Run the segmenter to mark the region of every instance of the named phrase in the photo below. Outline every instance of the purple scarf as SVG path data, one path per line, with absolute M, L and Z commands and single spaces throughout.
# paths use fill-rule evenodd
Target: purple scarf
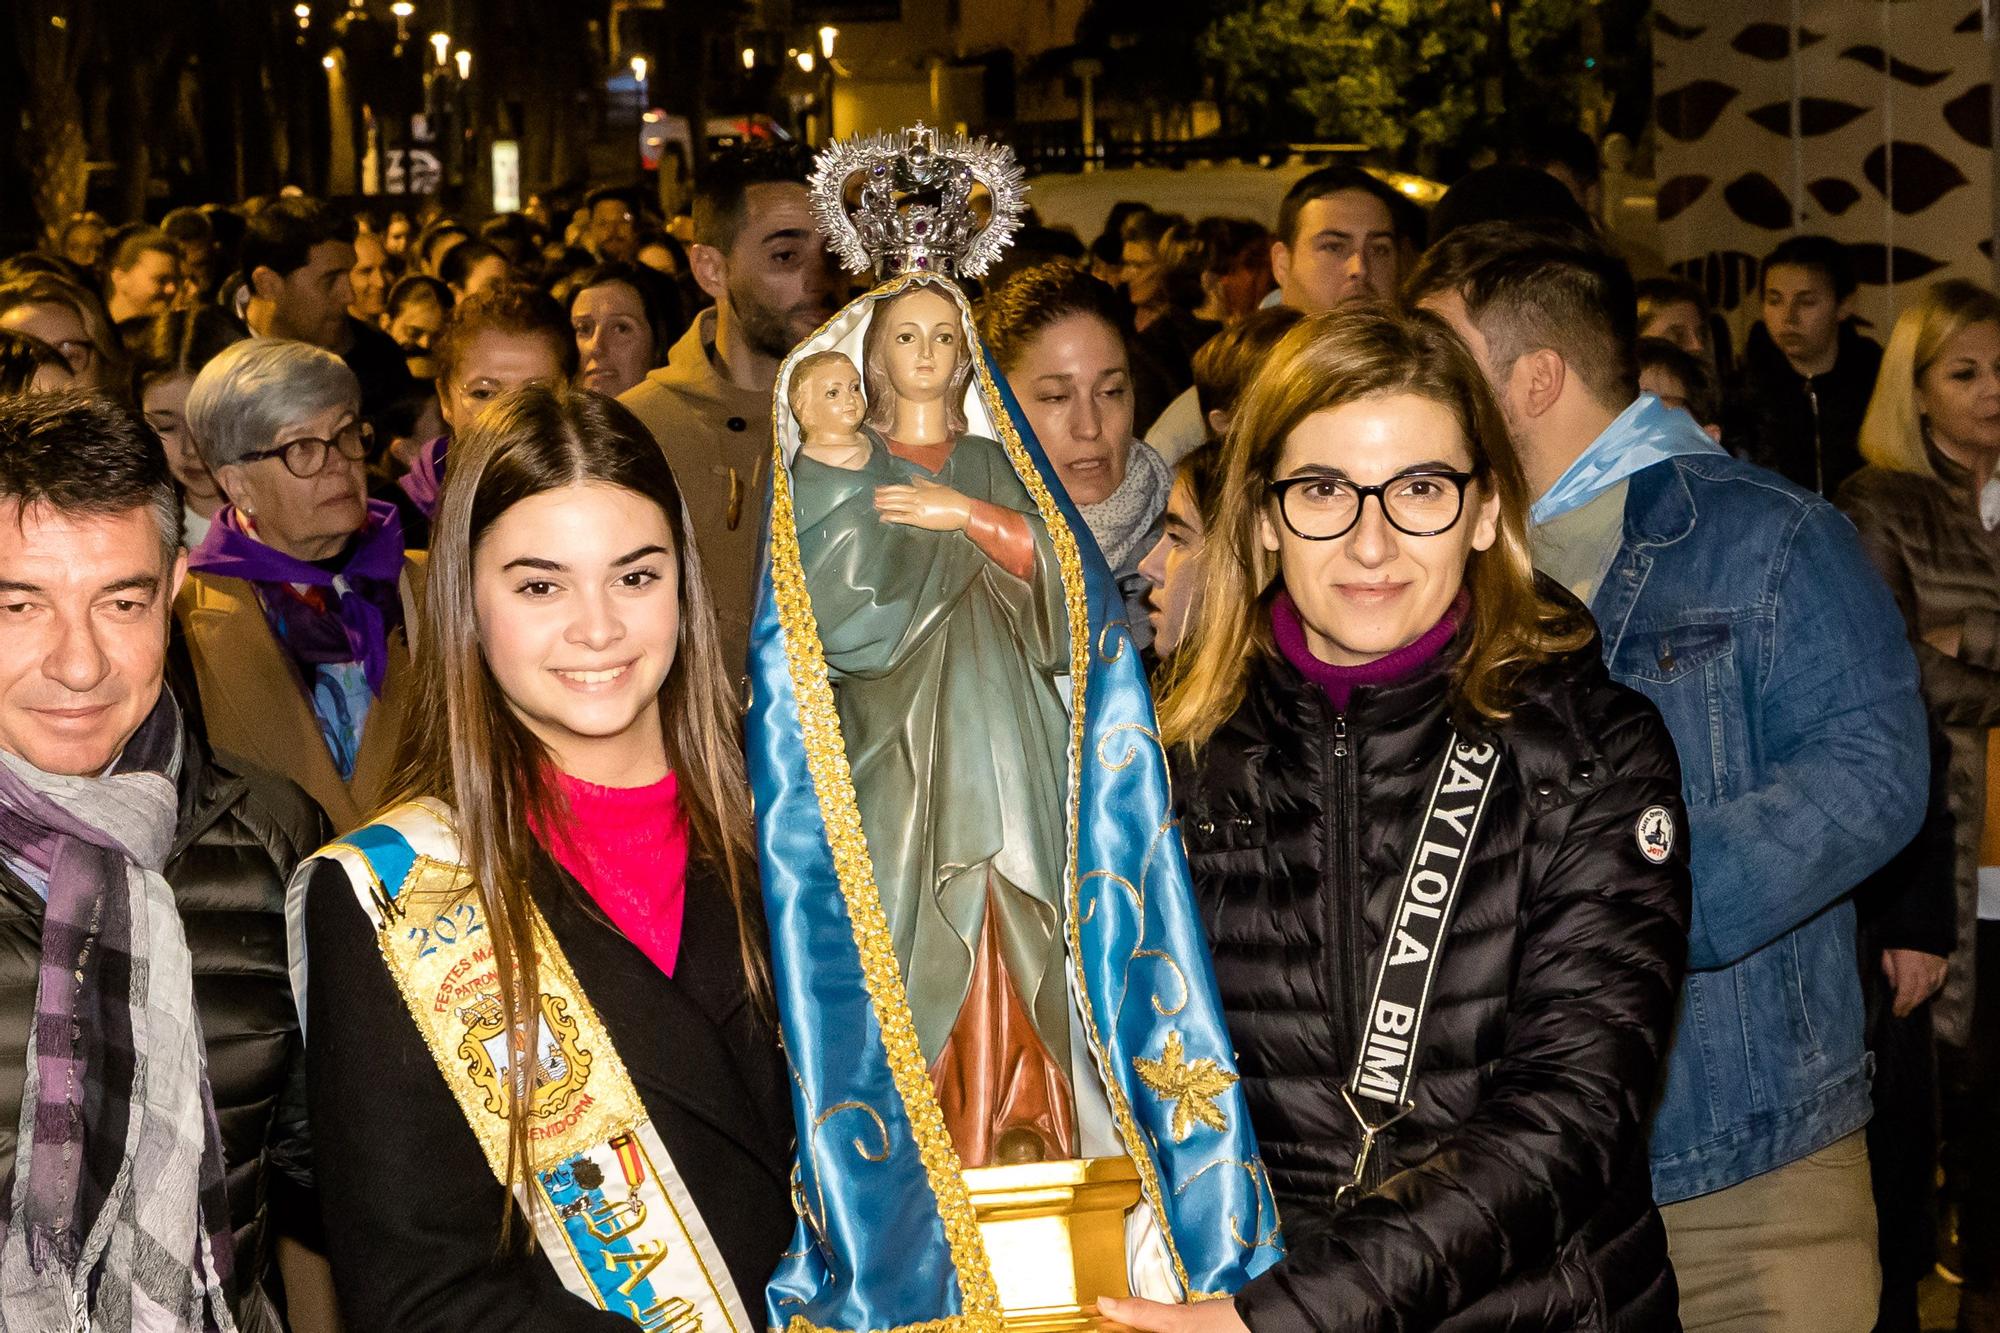
M 401 520 L 390 503 L 370 500 L 364 526 L 337 573 L 284 554 L 244 532 L 234 505 L 218 512 L 205 538 L 189 557 L 190 570 L 247 580 L 257 587 L 260 602 L 276 637 L 309 682 L 315 673 L 306 668 L 328 663 L 362 662 L 371 694 L 380 697 L 386 675 L 388 634 L 403 621 L 399 582 L 405 560 Z M 337 599 L 334 613 L 322 611 L 284 586 L 293 584 L 332 589 Z
M 1279 592 L 1270 609 L 1275 643 L 1288 662 L 1324 691 L 1337 710 L 1347 709 L 1354 688 L 1390 683 L 1407 677 L 1441 653 L 1451 639 L 1470 606 L 1470 592 L 1463 587 L 1437 623 L 1414 641 L 1371 662 L 1347 667 L 1325 662 L 1312 653 L 1299 611 L 1288 592 Z
M 6 1297 L 26 1317 L 41 1299 L 63 1300 L 63 1288 L 129 1283 L 168 1311 L 210 1305 L 208 1325 L 218 1325 L 213 1299 L 232 1268 L 232 1245 L 219 1133 L 190 999 L 191 965 L 173 901 L 161 874 L 176 832 L 182 721 L 171 693 L 164 692 L 108 775 L 94 779 L 44 775 L 9 755 L 0 765 L 0 845 L 47 880 L 29 1076 L 32 1113 L 22 1125 L 13 1179 L 0 1194 L 0 1218 L 7 1222 Z M 195 1217 L 197 1254 L 168 1251 L 185 1238 L 142 1234 L 137 1248 L 110 1240 L 115 1231 Z M 159 1254 L 119 1274 L 96 1267 L 123 1263 L 150 1244 Z M 193 1188 L 170 1209 L 156 1194 L 171 1181 Z
M 450 440 L 450 435 L 440 435 L 427 443 L 420 449 L 410 468 L 397 482 L 400 487 L 418 509 L 428 518 L 435 519 L 441 495 L 446 454 Z

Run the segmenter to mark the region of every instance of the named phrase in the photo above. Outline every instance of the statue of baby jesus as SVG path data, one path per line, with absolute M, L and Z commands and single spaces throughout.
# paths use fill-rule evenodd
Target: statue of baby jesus
M 866 405 L 859 372 L 846 354 L 830 350 L 809 355 L 794 369 L 787 402 L 799 425 L 804 455 L 820 463 L 845 470 L 860 470 L 867 462 L 872 445 L 860 429 Z

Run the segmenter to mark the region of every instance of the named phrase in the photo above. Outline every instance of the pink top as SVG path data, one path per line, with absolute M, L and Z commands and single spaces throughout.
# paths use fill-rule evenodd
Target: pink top
M 1337 711 L 1347 709 L 1354 688 L 1392 683 L 1412 674 L 1443 651 L 1470 607 L 1470 592 L 1463 587 L 1437 623 L 1414 641 L 1370 662 L 1354 666 L 1343 666 L 1325 662 L 1312 653 L 1300 615 L 1288 592 L 1280 592 L 1271 605 L 1271 617 L 1274 639 L 1281 653 L 1299 672 L 1325 692 Z
M 543 828 L 535 830 L 556 860 L 577 879 L 613 924 L 670 977 L 674 971 L 683 924 L 688 853 L 687 827 L 678 802 L 677 777 L 671 772 L 658 782 L 635 788 L 611 788 L 585 782 L 559 772 L 556 777 L 569 805 L 569 821 L 561 837 L 551 838 Z

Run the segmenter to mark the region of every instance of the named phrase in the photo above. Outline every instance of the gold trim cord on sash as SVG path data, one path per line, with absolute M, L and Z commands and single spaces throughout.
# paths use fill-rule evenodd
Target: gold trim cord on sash
M 550 1262 L 571 1292 L 644 1328 L 686 1333 L 752 1333 L 755 1328 L 688 1190 L 653 1126 L 624 1065 L 540 912 L 529 905 L 540 987 L 530 1095 L 530 1181 L 516 1185 L 517 1198 Z M 404 806 L 320 853 L 340 863 L 377 932 L 378 944 L 396 986 L 497 1179 L 507 1184 L 510 1050 L 496 964 L 478 896 L 459 857 L 447 810 L 428 801 Z M 405 845 L 411 854 L 406 873 L 395 875 Z

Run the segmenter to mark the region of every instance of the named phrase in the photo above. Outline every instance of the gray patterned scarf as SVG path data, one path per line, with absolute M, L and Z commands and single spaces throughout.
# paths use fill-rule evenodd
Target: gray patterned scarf
M 1112 494 L 1098 503 L 1077 506 L 1111 569 L 1116 573 L 1144 557 L 1147 538 L 1166 509 L 1173 482 L 1173 469 L 1144 440 L 1133 440 L 1124 479 Z
M 166 692 L 107 776 L 74 778 L 47 774 L 0 751 L 0 848 L 48 884 L 33 1035 L 27 1067 L 14 1176 L 0 1193 L 0 1331 L 135 1330 L 139 1333 L 225 1333 L 236 1328 L 226 1301 L 232 1258 L 220 1143 L 194 1001 L 191 957 L 171 889 L 161 872 L 175 835 L 181 734 L 178 708 Z

